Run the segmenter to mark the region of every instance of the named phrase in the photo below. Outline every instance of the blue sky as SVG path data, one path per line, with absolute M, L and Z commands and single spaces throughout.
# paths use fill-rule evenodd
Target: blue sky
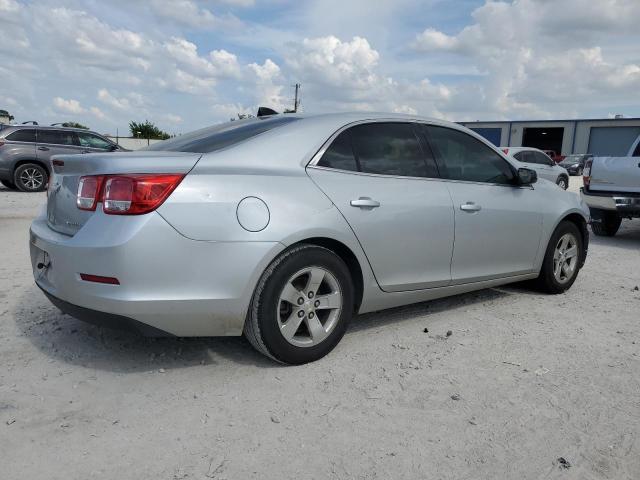
M 0 0 L 0 108 L 9 110 L 20 121 L 35 119 L 42 123 L 74 120 L 106 133 L 127 133 L 129 120 L 151 120 L 169 133 L 180 133 L 229 119 L 239 113 L 254 113 L 259 105 L 283 109 L 292 105 L 293 84 L 302 83 L 302 109 L 306 112 L 366 110 L 404 112 L 461 121 L 498 119 L 604 117 L 620 114 L 640 117 L 640 33 L 640 3 L 636 0 L 522 0 L 511 2 L 419 0 L 184 0 L 38 1 Z

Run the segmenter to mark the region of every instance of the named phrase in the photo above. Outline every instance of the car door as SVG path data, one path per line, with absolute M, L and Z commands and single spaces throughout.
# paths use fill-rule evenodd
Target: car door
M 555 183 L 557 180 L 558 176 L 561 172 L 562 167 L 557 166 L 557 164 L 548 156 L 542 152 L 534 151 L 530 152 L 535 160 L 537 166 L 536 170 L 539 176 Z
M 90 132 L 76 132 L 78 138 L 79 144 L 83 149 L 83 153 L 92 153 L 99 152 L 112 151 L 118 146 L 113 143 L 105 139 L 100 136 Z
M 388 292 L 420 289 L 448 285 L 450 281 L 450 265 L 453 246 L 454 216 L 450 197 L 446 184 L 439 179 L 436 163 L 423 147 L 412 124 L 403 122 L 374 122 L 353 126 L 337 136 L 319 159 L 307 169 L 308 174 L 333 202 L 352 228 L 364 251 L 381 288 Z
M 449 180 L 447 184 L 453 201 L 455 214 L 455 239 L 451 270 L 453 284 L 466 283 L 510 276 L 532 272 L 541 237 L 543 215 L 542 200 L 532 186 L 519 186 L 515 184 L 515 169 L 492 148 L 476 138 L 463 131 L 446 127 L 428 125 L 424 128 L 429 144 L 433 150 L 441 175 Z
M 75 132 L 70 130 L 44 129 L 38 129 L 37 134 L 37 143 L 36 150 L 38 159 L 48 163 L 52 155 L 63 154 L 75 154 L 82 153 L 82 149 L 79 145 Z

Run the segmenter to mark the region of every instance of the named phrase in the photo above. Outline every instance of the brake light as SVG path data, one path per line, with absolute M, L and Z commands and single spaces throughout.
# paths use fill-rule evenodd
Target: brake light
M 2 138 L 1 140 L 0 138 L 0 147 L 2 147 L 5 143 Z
M 509 149 L 507 148 L 503 148 L 502 150 L 504 154 L 508 155 Z
M 590 158 L 585 161 L 585 163 L 583 169 L 583 184 L 586 189 L 590 186 L 591 172 L 591 171 L 593 160 L 594 159 Z
M 77 202 L 78 208 L 85 210 L 95 210 L 98 201 L 103 203 L 103 212 L 107 214 L 134 215 L 148 213 L 159 207 L 179 184 L 184 177 L 184 174 L 134 174 L 126 175 L 87 176 L 81 178 L 78 188 Z
M 82 210 L 95 211 L 99 198 L 103 177 L 99 176 L 88 176 L 84 177 L 81 177 L 79 182 L 76 202 L 78 208 Z

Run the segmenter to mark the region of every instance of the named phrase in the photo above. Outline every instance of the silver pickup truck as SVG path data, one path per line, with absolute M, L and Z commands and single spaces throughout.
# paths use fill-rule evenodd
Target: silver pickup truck
M 582 197 L 589 207 L 592 219 L 592 229 L 594 234 L 602 236 L 614 236 L 617 232 L 623 218 L 629 218 L 640 217 L 640 135 L 632 145 L 626 157 L 597 157 L 587 160 L 583 172 L 584 187 L 580 190 Z

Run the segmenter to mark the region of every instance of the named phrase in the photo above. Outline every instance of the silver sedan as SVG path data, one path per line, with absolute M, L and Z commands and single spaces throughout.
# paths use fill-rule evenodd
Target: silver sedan
M 330 114 L 309 116 L 278 115 L 220 125 L 170 139 L 139 152 L 54 156 L 47 206 L 31 226 L 30 247 L 35 282 L 59 309 L 88 322 L 134 330 L 149 335 L 202 336 L 245 335 L 256 349 L 278 361 L 295 365 L 319 359 L 337 346 L 353 315 L 525 280 L 550 293 L 561 293 L 572 285 L 586 258 L 588 210 L 579 197 L 548 182 L 536 183 L 537 175 L 460 125 L 420 117 L 383 114 Z

